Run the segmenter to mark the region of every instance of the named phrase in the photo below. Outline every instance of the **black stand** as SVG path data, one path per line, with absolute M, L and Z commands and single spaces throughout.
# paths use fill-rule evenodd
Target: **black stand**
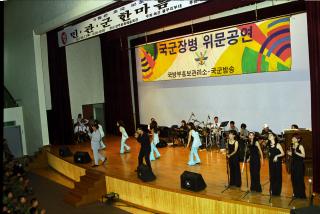
M 248 181 L 248 179 L 247 162 L 246 164 L 247 160 L 246 156 L 247 150 L 247 148 L 248 142 L 246 143 L 245 152 L 243 166 L 244 166 L 245 163 L 246 176 L 246 180 L 247 190 L 243 196 L 240 198 L 242 199 L 246 197 L 246 196 L 252 192 L 249 190 Z M 242 174 L 243 172 L 243 168 L 242 169 Z
M 288 206 L 290 206 L 293 201 L 297 199 L 298 198 L 292 197 L 290 202 L 289 202 Z
M 222 193 L 229 189 L 230 187 L 230 182 L 229 167 L 229 159 L 227 155 L 228 155 L 228 147 L 226 147 L 227 149 L 226 158 L 226 162 L 227 176 L 228 183 L 229 184 L 225 185 L 225 189 L 220 193 Z

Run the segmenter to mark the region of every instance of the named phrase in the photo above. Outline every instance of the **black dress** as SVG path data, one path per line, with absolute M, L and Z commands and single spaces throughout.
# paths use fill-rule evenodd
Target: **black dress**
M 256 147 L 256 143 L 254 140 L 253 144 L 249 143 L 250 159 L 250 169 L 251 185 L 250 189 L 251 191 L 262 192 L 262 190 L 260 182 L 260 167 L 261 169 L 260 160 L 259 150 L 257 146 Z
M 238 150 L 236 153 L 229 158 L 229 165 L 230 177 L 230 181 L 229 185 L 232 186 L 242 187 L 241 186 L 241 180 L 240 167 L 239 163 Z M 235 148 L 235 143 L 230 145 L 228 141 L 228 154 L 234 153 L 233 152 Z
M 303 158 L 299 156 L 293 152 L 292 155 L 292 165 L 291 178 L 292 182 L 293 190 L 294 197 L 301 198 L 306 198 L 305 190 L 304 175 L 305 168 Z M 296 149 L 296 152 L 301 153 L 300 148 L 299 150 L 300 145 L 301 144 L 299 144 Z
M 277 142 L 272 148 L 270 144 L 268 145 L 269 149 L 269 171 L 270 187 L 270 191 L 271 195 L 278 196 L 281 194 L 282 184 L 282 159 L 283 158 L 279 157 L 276 162 L 273 162 L 274 157 L 282 152 L 277 148 Z

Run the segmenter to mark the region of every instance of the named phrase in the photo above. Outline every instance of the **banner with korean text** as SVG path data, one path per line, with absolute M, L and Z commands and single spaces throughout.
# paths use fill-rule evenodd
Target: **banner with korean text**
M 208 32 L 204 32 L 200 34 L 177 38 L 142 45 L 135 48 L 137 64 L 137 71 L 141 73 L 144 81 L 152 81 L 193 78 L 208 77 L 214 77 L 255 73 L 286 71 L 291 71 L 291 62 L 290 17 L 281 17 L 243 25 Z

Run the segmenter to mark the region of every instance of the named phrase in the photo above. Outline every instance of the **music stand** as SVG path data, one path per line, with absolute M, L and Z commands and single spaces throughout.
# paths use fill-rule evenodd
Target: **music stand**
M 221 123 L 219 127 L 222 128 L 226 127 L 228 125 L 229 121 L 225 121 L 221 122 Z

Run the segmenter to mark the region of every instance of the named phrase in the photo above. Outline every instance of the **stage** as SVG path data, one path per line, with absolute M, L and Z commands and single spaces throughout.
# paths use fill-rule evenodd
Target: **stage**
M 281 197 L 272 197 L 269 204 L 268 160 L 265 160 L 261 169 L 261 181 L 263 193 L 250 193 L 243 198 L 247 190 L 246 179 L 246 170 L 242 175 L 242 188 L 232 188 L 228 189 L 222 193 L 227 182 L 226 165 L 226 159 L 225 155 L 220 153 L 216 150 L 202 150 L 198 152 L 201 159 L 201 164 L 194 166 L 188 166 L 187 163 L 189 155 L 189 150 L 183 146 L 159 148 L 162 157 L 152 162 L 152 168 L 154 173 L 158 178 L 154 181 L 145 183 L 138 179 L 136 171 L 140 144 L 133 138 L 128 139 L 127 143 L 131 148 L 131 153 L 119 154 L 120 146 L 120 137 L 111 136 L 106 138 L 106 152 L 108 160 L 106 165 L 102 165 L 94 168 L 91 167 L 92 163 L 88 164 L 75 164 L 72 157 L 62 158 L 58 155 L 60 146 L 50 146 L 48 149 L 48 163 L 54 169 L 75 181 L 79 181 L 81 176 L 85 174 L 86 169 L 95 169 L 105 174 L 106 178 L 106 192 L 115 192 L 119 194 L 121 199 L 130 203 L 160 212 L 169 213 L 277 213 L 289 213 L 292 207 L 298 208 L 308 206 L 309 200 L 296 199 L 290 204 L 292 192 L 290 176 L 287 172 L 283 163 L 283 177 Z M 205 190 L 198 192 L 191 192 L 180 188 L 180 176 L 185 170 L 201 174 L 208 186 Z M 73 153 L 77 151 L 87 151 L 93 159 L 93 157 L 90 147 L 90 143 L 83 143 L 81 144 L 68 146 Z M 307 197 L 309 197 L 309 186 L 306 177 L 305 180 Z M 249 165 L 248 166 L 248 176 L 250 176 Z M 250 188 L 250 177 L 248 177 L 249 185 Z

